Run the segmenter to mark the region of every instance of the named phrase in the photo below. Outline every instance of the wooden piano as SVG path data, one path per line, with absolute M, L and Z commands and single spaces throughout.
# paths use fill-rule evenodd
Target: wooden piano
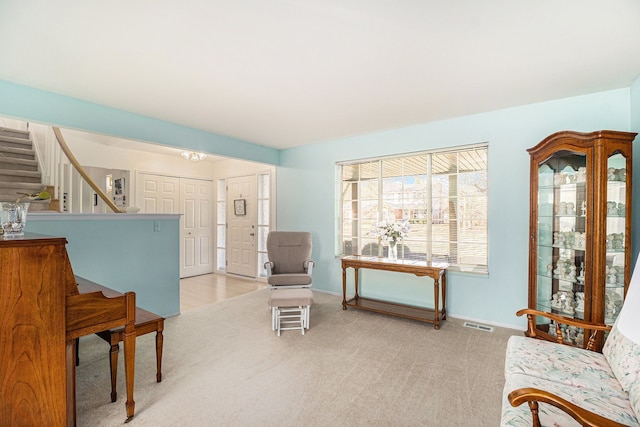
M 127 385 L 126 420 L 133 418 L 135 406 L 133 395 L 135 348 L 135 293 L 131 292 L 110 297 L 98 292 L 80 294 L 66 250 L 66 239 L 27 233 L 25 236 L 8 238 L 0 236 L 0 426 L 75 426 L 75 338 L 124 325 L 125 372 Z

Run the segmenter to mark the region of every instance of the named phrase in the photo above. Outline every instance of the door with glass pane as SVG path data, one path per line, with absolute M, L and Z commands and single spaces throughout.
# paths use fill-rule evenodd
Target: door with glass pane
M 537 244 L 534 249 L 536 253 L 536 283 L 535 308 L 541 311 L 558 314 L 568 317 L 583 319 L 591 317 L 591 292 L 588 284 L 594 283 L 591 270 L 593 252 L 589 250 L 593 234 L 587 221 L 587 206 L 592 207 L 592 182 L 587 182 L 587 176 L 592 173 L 591 159 L 593 155 L 591 147 L 580 150 L 577 146 L 570 150 L 561 150 L 537 165 Z M 555 337 L 555 325 L 547 319 L 540 318 L 539 328 Z M 582 346 L 582 337 L 577 331 L 569 335 L 568 340 L 577 345 Z
M 603 299 L 604 311 L 602 322 L 610 325 L 614 323 L 621 308 L 626 292 L 626 288 L 630 280 L 631 271 L 631 195 L 630 186 L 631 159 L 621 152 L 610 152 L 607 156 L 606 205 L 606 216 L 606 249 L 605 282 Z

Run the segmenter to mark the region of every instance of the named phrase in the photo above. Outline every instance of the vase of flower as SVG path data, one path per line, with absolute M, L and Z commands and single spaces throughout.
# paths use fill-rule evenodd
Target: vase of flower
M 391 261 L 397 261 L 398 257 L 397 250 L 397 242 L 393 240 L 389 240 L 388 255 L 388 259 Z
M 398 258 L 397 249 L 398 242 L 403 240 L 407 236 L 410 229 L 408 221 L 404 220 L 397 222 L 388 222 L 384 220 L 374 225 L 371 235 L 379 237 L 378 238 L 379 243 L 386 244 L 388 245 L 388 251 L 387 258 L 395 262 Z

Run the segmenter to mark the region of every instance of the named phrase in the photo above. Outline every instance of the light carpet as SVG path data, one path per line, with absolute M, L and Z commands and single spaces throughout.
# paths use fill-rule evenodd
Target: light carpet
M 262 290 L 193 310 L 166 320 L 164 335 L 163 382 L 155 383 L 155 334 L 148 334 L 137 339 L 135 390 L 136 414 L 128 426 L 382 426 L 499 426 L 506 342 L 515 330 L 498 328 L 492 333 L 463 327 L 463 321 L 449 318 L 438 331 L 429 324 L 352 309 L 342 310 L 340 297 L 314 291 L 315 304 L 311 307 L 310 328 L 303 337 L 299 331 L 283 331 L 279 338 L 271 329 L 270 311 L 266 308 L 267 290 Z M 78 426 L 114 426 L 123 424 L 126 417 L 123 356 L 119 357 L 118 402 L 110 402 L 109 346 L 96 335 L 81 338 L 80 365 L 77 370 L 77 404 Z

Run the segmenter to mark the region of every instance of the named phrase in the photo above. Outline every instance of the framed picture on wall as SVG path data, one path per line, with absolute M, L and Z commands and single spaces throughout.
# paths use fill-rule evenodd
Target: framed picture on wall
M 114 194 L 117 195 L 123 195 L 124 183 L 124 178 L 115 178 L 117 179 L 113 180 L 114 184 L 114 189 L 115 187 Z
M 246 199 L 235 199 L 234 202 L 234 212 L 236 216 L 239 216 L 246 215 Z

